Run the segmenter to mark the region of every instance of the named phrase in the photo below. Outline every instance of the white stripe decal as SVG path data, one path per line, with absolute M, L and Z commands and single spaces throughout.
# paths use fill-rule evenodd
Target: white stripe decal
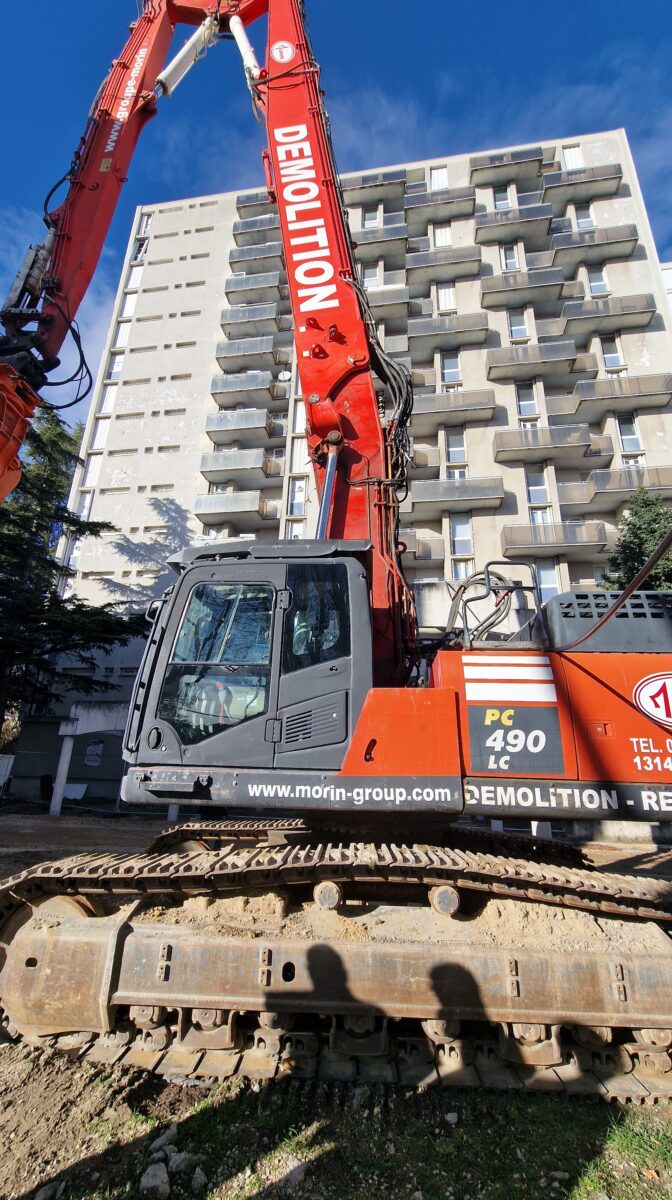
M 463 664 L 472 663 L 479 664 L 514 664 L 522 666 L 531 665 L 550 665 L 550 660 L 548 656 L 536 655 L 491 655 L 471 653 L 462 655 L 462 660 Z
M 515 701 L 528 701 L 537 703 L 546 702 L 557 702 L 556 690 L 554 684 L 514 683 L 466 682 L 466 701 L 481 701 L 511 703 Z
M 465 679 L 479 679 L 528 681 L 553 681 L 552 669 L 548 666 L 529 667 L 499 666 L 483 666 L 472 664 L 465 664 L 463 669 Z

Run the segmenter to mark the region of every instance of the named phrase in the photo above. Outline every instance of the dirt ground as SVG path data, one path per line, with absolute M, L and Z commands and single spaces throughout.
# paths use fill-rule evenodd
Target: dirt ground
M 672 1196 L 672 1106 L 624 1110 L 602 1104 L 542 1095 L 392 1090 L 376 1085 L 227 1082 L 211 1088 L 164 1082 L 135 1071 L 96 1066 L 7 1043 L 0 1043 L 0 1200 L 150 1200 L 199 1196 L 207 1200 L 281 1199 L 293 1194 L 327 1200 L 380 1200 L 538 1200 L 567 1196 L 572 1200 L 646 1200 Z M 161 828 L 157 821 L 79 817 L 51 818 L 0 814 L 0 880 L 38 861 L 89 851 L 133 852 L 142 848 Z M 672 876 L 672 855 L 653 847 L 621 848 L 591 848 L 591 857 L 601 864 Z M 147 1190 L 147 1170 L 158 1171 L 157 1189 Z M 152 1149 L 157 1138 L 167 1138 L 163 1148 Z

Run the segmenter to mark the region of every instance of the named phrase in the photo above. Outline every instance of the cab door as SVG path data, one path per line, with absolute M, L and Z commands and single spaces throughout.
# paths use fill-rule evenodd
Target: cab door
M 285 565 L 231 563 L 204 566 L 187 572 L 176 588 L 162 643 L 155 660 L 138 758 L 147 763 L 240 768 L 272 766 L 277 732 L 282 616 L 288 600 Z

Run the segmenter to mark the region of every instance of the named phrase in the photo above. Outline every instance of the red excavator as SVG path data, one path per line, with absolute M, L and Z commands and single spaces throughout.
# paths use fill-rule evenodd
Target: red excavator
M 413 396 L 409 371 L 382 348 L 357 272 L 323 102 L 300 0 L 150 0 L 99 94 L 67 178 L 67 199 L 46 217 L 47 239 L 28 254 L 2 314 L 6 333 L 0 344 L 5 490 L 17 482 L 16 450 L 65 337 L 93 272 L 141 128 L 207 45 L 231 37 L 239 46 L 252 99 L 267 128 L 266 183 L 279 214 L 309 446 L 321 501 L 314 540 L 268 543 L 227 540 L 185 550 L 173 563 L 177 581 L 151 609 L 152 627 L 133 695 L 125 741 L 124 799 L 135 804 L 178 805 L 202 815 L 163 834 L 145 854 L 90 856 L 33 867 L 0 888 L 0 1014 L 5 1035 L 76 1052 L 90 1060 L 141 1065 L 169 1076 L 273 1075 L 567 1090 L 640 1101 L 672 1096 L 672 1021 L 670 1013 L 672 886 L 662 878 L 618 875 L 590 867 L 576 847 L 486 832 L 483 818 L 669 821 L 672 817 L 672 596 L 639 590 L 653 559 L 623 594 L 567 593 L 542 605 L 533 569 L 527 589 L 532 619 L 516 633 L 501 634 L 501 623 L 523 585 L 502 576 L 499 563 L 488 563 L 454 606 L 444 636 L 422 640 L 401 563 L 398 508 L 405 493 Z M 268 14 L 267 64 L 259 67 L 244 27 Z M 162 67 L 177 22 L 198 25 L 182 52 Z

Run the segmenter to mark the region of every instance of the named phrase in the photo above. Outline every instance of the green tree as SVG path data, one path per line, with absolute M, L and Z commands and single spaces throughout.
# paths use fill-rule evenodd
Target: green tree
M 26 441 L 26 454 L 21 481 L 0 510 L 0 728 L 11 726 L 16 714 L 35 702 L 49 708 L 70 689 L 89 695 L 109 689 L 110 685 L 94 678 L 95 658 L 147 630 L 140 614 L 126 614 L 119 604 L 90 605 L 74 595 L 65 595 L 65 583 L 74 573 L 56 560 L 55 552 L 61 537 L 78 538 L 96 536 L 113 527 L 106 523 L 88 521 L 68 510 L 67 501 L 73 472 L 77 464 L 78 435 L 69 431 L 56 413 L 47 406 L 40 407 Z M 89 675 L 74 674 L 74 668 L 89 667 Z
M 661 497 L 640 489 L 628 500 L 628 506 L 618 523 L 618 538 L 614 554 L 610 560 L 610 582 L 621 588 L 625 587 L 636 575 L 672 526 L 672 510 Z M 672 590 L 672 551 L 668 551 L 646 580 L 644 587 L 653 590 Z

